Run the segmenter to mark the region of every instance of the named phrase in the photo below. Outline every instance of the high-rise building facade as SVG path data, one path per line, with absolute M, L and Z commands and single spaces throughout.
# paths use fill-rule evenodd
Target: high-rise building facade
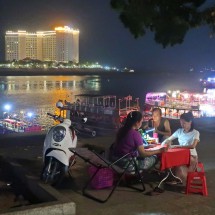
M 42 32 L 42 42 L 40 50 L 42 50 L 42 57 L 43 61 L 53 61 L 57 60 L 56 57 L 56 32 L 54 31 L 51 31 L 47 32 Z
M 6 56 L 6 60 L 11 60 L 16 59 L 16 60 L 25 58 L 25 37 L 26 33 L 25 31 L 21 31 L 15 32 L 10 31 L 6 32 L 5 38 L 6 44 L 5 43 L 6 52 L 5 50 Z
M 24 31 L 19 31 L 15 32 L 11 31 L 7 31 L 5 37 L 5 56 L 6 60 L 10 61 L 15 60 L 21 60 L 27 58 L 33 59 L 37 59 L 43 61 L 53 61 L 66 62 L 71 61 L 75 63 L 79 63 L 79 31 L 70 28 L 66 26 L 60 27 L 55 28 L 55 31 L 38 31 L 35 33 L 31 33 Z
M 67 61 L 79 62 L 79 51 L 78 47 L 79 41 L 79 31 L 77 30 L 70 29 L 69 27 L 65 26 L 64 28 L 60 27 L 55 28 L 56 34 L 56 55 L 57 53 L 56 60 L 59 61 Z

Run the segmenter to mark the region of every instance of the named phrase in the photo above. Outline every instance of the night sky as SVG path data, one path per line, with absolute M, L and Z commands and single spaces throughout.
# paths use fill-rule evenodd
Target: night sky
M 34 32 L 38 30 L 53 30 L 54 26 L 61 25 L 67 25 L 80 30 L 80 62 L 88 61 L 93 62 L 97 61 L 101 64 L 106 65 L 115 66 L 119 68 L 127 67 L 143 72 L 187 72 L 193 70 L 197 72 L 205 68 L 215 68 L 215 38 L 209 38 L 210 31 L 208 27 L 202 27 L 198 29 L 189 31 L 185 38 L 183 44 L 177 45 L 163 49 L 161 45 L 154 42 L 152 33 L 149 33 L 145 36 L 136 40 L 123 25 L 118 18 L 118 13 L 111 8 L 109 0 L 0 0 L 0 21 L 1 25 L 0 32 L 0 59 L 4 60 L 4 34 L 6 30 L 25 30 Z M 214 2 L 211 0 L 208 2 Z

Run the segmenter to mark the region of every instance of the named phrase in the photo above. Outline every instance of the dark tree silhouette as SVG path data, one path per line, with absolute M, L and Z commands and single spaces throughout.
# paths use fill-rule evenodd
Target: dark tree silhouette
M 128 28 L 135 38 L 137 38 L 145 35 L 148 30 L 154 33 L 154 38 L 157 43 L 162 44 L 163 47 L 171 46 L 182 43 L 187 32 L 191 29 L 196 28 L 200 26 L 208 25 L 211 31 L 210 36 L 214 35 L 215 29 L 215 1 L 212 5 L 208 5 L 206 0 L 111 0 L 111 4 L 112 8 L 119 12 L 120 19 L 126 28 Z

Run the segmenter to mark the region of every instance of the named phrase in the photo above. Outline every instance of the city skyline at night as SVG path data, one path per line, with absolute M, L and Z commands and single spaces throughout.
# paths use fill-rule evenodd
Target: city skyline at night
M 215 68 L 214 60 L 215 44 L 215 39 L 210 37 L 209 27 L 205 26 L 189 31 L 186 36 L 182 44 L 171 47 L 164 48 L 160 45 L 155 43 L 153 34 L 149 32 L 143 38 L 135 39 L 119 20 L 118 15 L 111 7 L 109 1 L 104 1 L 94 0 L 89 3 L 87 0 L 80 1 L 76 0 L 58 2 L 57 0 L 51 1 L 32 1 L 31 3 L 21 0 L 17 3 L 11 0 L 9 0 L 2 5 L 0 18 L 2 23 L 0 46 L 0 56 L 2 61 L 4 58 L 4 41 L 3 34 L 8 29 L 27 29 L 25 31 L 53 29 L 53 26 L 60 25 L 78 26 L 80 30 L 80 57 L 81 61 L 88 61 L 93 62 L 97 61 L 104 65 L 133 68 L 135 71 L 148 72 L 180 72 L 199 71 L 205 68 Z
M 5 61 L 22 60 L 26 58 L 35 60 L 46 61 L 50 61 L 67 62 L 71 61 L 75 63 L 79 63 L 79 30 L 72 29 L 67 26 L 62 27 L 56 27 L 54 31 L 45 31 L 29 32 L 19 30 L 15 32 L 13 31 L 6 31 L 5 36 Z

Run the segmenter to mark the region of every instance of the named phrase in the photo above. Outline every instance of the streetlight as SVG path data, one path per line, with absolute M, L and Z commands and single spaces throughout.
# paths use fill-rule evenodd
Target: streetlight
M 7 104 L 6 105 L 5 103 L 4 108 L 6 111 L 10 111 L 11 109 L 11 105 Z
M 33 115 L 33 113 L 32 112 L 28 112 L 27 115 L 30 119 Z
M 9 112 L 11 109 L 11 105 L 9 104 L 5 104 L 4 107 L 5 112 L 3 112 L 3 117 L 5 118 L 9 118 Z

